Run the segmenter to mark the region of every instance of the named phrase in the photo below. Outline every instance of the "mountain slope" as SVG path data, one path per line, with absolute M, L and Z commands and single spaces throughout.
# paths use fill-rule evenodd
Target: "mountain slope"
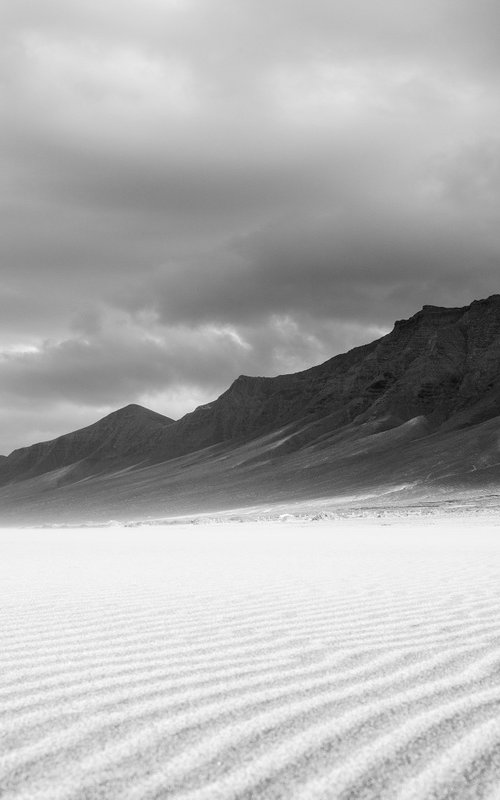
M 370 419 L 393 418 L 394 425 L 422 414 L 435 429 L 445 424 L 449 428 L 485 420 L 500 413 L 500 294 L 473 303 L 468 307 L 451 309 L 427 306 L 408 320 L 397 321 L 392 332 L 379 340 L 337 356 L 316 367 L 294 374 L 268 378 L 241 376 L 213 403 L 200 407 L 177 422 L 169 429 L 155 457 L 162 459 L 172 458 L 217 443 L 251 438 L 288 424 L 306 420 L 328 420 L 329 429 L 334 430 L 348 423 L 361 423 Z
M 79 465 L 79 469 L 73 475 L 79 478 L 95 465 L 102 470 L 106 464 L 110 466 L 125 460 L 134 463 L 143 460 L 148 451 L 155 446 L 158 439 L 174 420 L 135 404 L 131 404 L 110 414 L 93 424 L 50 441 L 40 443 L 13 451 L 8 457 L 0 462 L 0 480 L 27 478 L 72 465 Z
M 0 520 L 2 524 L 74 523 L 171 517 L 200 514 L 280 513 L 304 509 L 312 511 L 342 507 L 409 506 L 450 501 L 463 503 L 473 499 L 483 505 L 500 502 L 500 462 L 498 444 L 500 437 L 500 416 L 480 424 L 458 430 L 430 434 L 420 419 L 380 431 L 376 423 L 368 422 L 358 427 L 349 426 L 281 456 L 274 456 L 275 446 L 285 431 L 277 432 L 237 445 L 221 445 L 156 464 L 145 464 L 133 469 L 117 469 L 61 485 L 58 470 L 0 487 Z
M 334 497 L 399 490 L 416 493 L 450 492 L 454 486 L 481 486 L 481 474 L 489 488 L 495 483 L 499 460 L 500 422 L 500 294 L 462 308 L 425 307 L 409 319 L 396 322 L 393 330 L 382 338 L 299 373 L 268 378 L 240 376 L 216 401 L 200 407 L 176 422 L 138 406 L 128 406 L 90 426 L 54 440 L 18 450 L 0 462 L 0 515 L 32 508 L 34 514 L 59 515 L 103 515 L 166 514 L 279 501 Z

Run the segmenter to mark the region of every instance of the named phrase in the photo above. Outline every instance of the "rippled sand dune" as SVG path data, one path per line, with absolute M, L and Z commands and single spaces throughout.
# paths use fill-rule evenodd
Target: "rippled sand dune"
M 33 800 L 153 799 L 228 800 L 336 798 L 340 800 L 500 798 L 500 526 L 387 524 L 289 522 L 87 530 L 0 531 L 1 648 L 0 653 L 0 797 Z

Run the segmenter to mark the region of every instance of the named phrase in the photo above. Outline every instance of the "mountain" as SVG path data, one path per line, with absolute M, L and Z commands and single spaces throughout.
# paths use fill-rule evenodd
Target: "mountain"
M 408 320 L 398 320 L 388 335 L 301 372 L 269 378 L 241 376 L 215 401 L 200 407 L 176 422 L 139 406 L 127 406 L 88 427 L 48 442 L 17 450 L 0 461 L 0 520 L 29 512 L 47 518 L 98 518 L 141 515 L 164 515 L 280 503 L 325 501 L 364 496 L 442 497 L 466 491 L 495 491 L 500 450 L 500 294 L 455 309 L 427 305 Z
M 95 471 L 104 471 L 124 462 L 137 463 L 146 458 L 144 454 L 148 452 L 167 427 L 173 423 L 172 419 L 135 404 L 131 404 L 110 414 L 93 424 L 55 439 L 15 450 L 6 458 L 0 462 L 0 482 L 22 478 L 28 478 L 65 467 L 72 467 L 71 471 L 65 476 L 67 481 L 71 477 L 80 479 L 83 475 Z
M 215 401 L 188 414 L 172 426 L 159 449 L 158 458 L 167 459 L 222 442 L 239 441 L 255 437 L 293 423 L 301 429 L 304 423 L 319 422 L 321 430 L 336 430 L 347 424 L 378 420 L 381 424 L 393 426 L 416 417 L 423 417 L 432 429 L 449 429 L 485 420 L 500 413 L 500 295 L 496 295 L 462 308 L 445 308 L 427 306 L 408 320 L 397 321 L 392 332 L 378 340 L 335 357 L 320 365 L 295 374 L 269 378 L 241 376 Z

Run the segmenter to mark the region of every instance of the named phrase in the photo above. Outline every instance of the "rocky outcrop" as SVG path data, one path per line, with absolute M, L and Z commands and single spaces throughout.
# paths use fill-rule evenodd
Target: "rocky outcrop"
M 500 414 L 500 294 L 461 308 L 443 308 L 428 305 L 409 319 L 397 321 L 390 333 L 376 341 L 332 358 L 322 364 L 298 373 L 269 378 L 241 376 L 215 401 L 200 407 L 176 422 L 141 407 L 132 405 L 111 414 L 93 425 L 54 440 L 16 451 L 0 462 L 0 482 L 27 477 L 74 464 L 80 465 L 63 480 L 76 480 L 87 473 L 115 469 L 118 464 L 132 465 L 167 461 L 217 445 L 239 444 L 286 431 L 286 442 L 273 446 L 272 458 L 279 458 L 284 452 L 305 447 L 313 440 L 338 441 L 344 429 L 352 436 L 356 428 L 369 425 L 373 431 L 383 431 L 415 419 L 421 420 L 414 435 L 425 437 L 430 432 L 447 431 L 480 423 Z
M 500 413 L 500 294 L 462 308 L 443 308 L 428 305 L 408 320 L 398 320 L 389 334 L 374 342 L 335 357 L 320 365 L 298 373 L 270 378 L 241 376 L 213 403 L 200 407 L 177 422 L 167 431 L 157 454 L 158 458 L 170 458 L 218 443 L 253 438 L 290 424 L 328 418 L 331 431 L 350 423 L 360 424 L 370 420 L 392 417 L 396 423 L 423 416 L 432 428 L 462 426 L 487 419 Z
M 137 463 L 144 459 L 151 450 L 157 447 L 160 439 L 166 429 L 174 420 L 135 404 L 131 404 L 110 414 L 93 424 L 50 441 L 40 443 L 13 451 L 9 456 L 0 462 L 0 480 L 4 483 L 12 479 L 27 478 L 49 471 L 72 465 L 80 465 L 72 477 L 81 477 L 93 467 L 100 469 L 124 462 Z

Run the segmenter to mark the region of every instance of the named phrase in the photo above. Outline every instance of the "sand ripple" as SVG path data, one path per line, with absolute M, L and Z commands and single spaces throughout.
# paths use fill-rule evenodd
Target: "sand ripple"
M 331 798 L 337 800 L 448 800 L 466 798 L 500 799 L 500 528 L 445 527 L 308 524 L 283 524 L 68 531 L 2 531 L 0 578 L 0 797 L 30 800 L 161 800 L 231 800 Z

